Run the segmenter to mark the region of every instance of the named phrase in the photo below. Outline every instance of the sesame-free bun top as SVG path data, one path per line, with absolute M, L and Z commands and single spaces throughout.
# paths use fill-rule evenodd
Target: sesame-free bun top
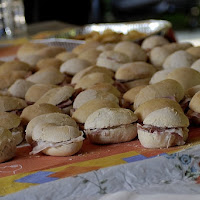
M 12 60 L 14 61 L 9 61 L 4 63 L 1 65 L 0 66 L 0 74 L 2 74 L 6 73 L 10 71 L 30 71 L 31 69 L 31 68 L 28 64 L 17 60 Z
M 141 45 L 142 49 L 149 50 L 157 46 L 161 46 L 169 43 L 169 41 L 165 38 L 163 36 L 157 35 L 153 35 L 151 36 L 150 36 L 144 39 Z
M 78 56 L 74 53 L 70 52 L 62 52 L 58 54 L 57 54 L 55 58 L 61 60 L 63 62 L 64 62 L 72 58 L 74 58 Z
M 135 113 L 140 121 L 143 122 L 147 115 L 148 115 L 152 112 L 156 110 L 163 109 L 161 108 L 169 107 L 179 111 L 179 112 L 183 112 L 182 108 L 181 108 L 180 104 L 173 100 L 165 98 L 156 98 L 158 99 L 154 99 L 147 101 L 139 106 L 135 111 L 134 113 Z
M 129 57 L 123 53 L 111 50 L 107 51 L 103 51 L 99 56 L 97 59 L 96 65 L 98 66 L 105 67 L 114 71 L 117 71 L 121 66 L 123 64 L 127 63 L 131 61 Z
M 122 65 L 121 68 L 118 69 L 115 74 L 115 78 L 118 80 L 123 81 L 128 81 L 140 79 L 145 78 L 151 77 L 156 71 L 156 70 L 153 65 L 143 62 L 139 61 L 137 62 L 127 63 Z
M 22 109 L 26 107 L 27 105 L 25 101 L 19 98 L 7 96 L 0 96 L 0 112 L 10 111 Z
M 178 50 L 180 51 L 177 51 L 168 56 L 165 60 L 163 64 L 163 68 L 166 69 L 173 68 L 173 69 L 177 68 L 186 67 L 190 67 L 197 58 L 194 56 L 183 50 Z
M 131 62 L 132 61 L 146 61 L 147 59 L 147 55 L 145 51 L 140 47 L 141 46 L 137 44 L 132 42 L 133 41 L 122 41 L 118 43 L 117 43 L 114 48 L 114 51 L 116 51 L 124 54 L 128 56 Z
M 98 90 L 111 93 L 117 97 L 119 98 L 121 95 L 120 91 L 115 87 L 111 84 L 109 83 L 98 83 L 94 85 L 89 88 L 90 89 Z
M 148 85 L 140 85 L 138 86 L 137 86 L 128 90 L 125 94 L 124 92 L 123 99 L 125 99 L 127 102 L 134 103 L 135 98 L 136 96 L 140 91 L 142 89 Z
M 194 111 L 198 113 L 200 113 L 200 91 L 198 91 L 192 98 L 189 104 L 189 108 Z
M 51 104 L 43 103 L 41 104 L 35 104 L 28 106 L 25 108 L 20 116 L 20 117 L 22 120 L 23 124 L 28 124 L 30 120 L 31 121 L 34 118 L 40 115 L 51 113 L 62 113 L 62 111 L 57 107 Z
M 104 82 L 112 84 L 114 83 L 114 80 L 108 75 L 104 73 L 98 72 L 93 72 L 95 73 L 91 73 L 86 75 L 78 81 L 79 82 L 75 85 L 75 89 L 82 88 L 82 89 L 86 89 L 98 83 L 104 83 Z
M 197 47 L 191 47 L 186 50 L 188 53 L 198 58 L 200 58 L 200 46 L 195 46 Z
M 57 69 L 53 67 L 48 67 L 50 68 L 45 68 L 40 70 L 27 78 L 26 80 L 30 81 L 34 83 L 38 83 L 53 84 L 58 84 L 64 81 L 65 76 Z
M 111 77 L 115 76 L 114 75 L 114 72 L 109 69 L 105 68 L 106 67 L 91 66 L 92 67 L 87 67 L 87 68 L 82 70 L 73 76 L 71 83 L 74 84 L 75 84 L 82 78 L 86 75 L 91 73 L 98 72 L 104 73 L 110 76 Z
M 136 95 L 134 103 L 134 109 L 138 108 L 138 106 L 147 101 L 152 99 L 161 98 L 175 98 L 177 101 L 178 103 L 184 96 L 184 90 L 182 86 L 176 81 L 171 79 L 167 79 L 160 82 L 150 85 L 146 86 L 145 88 L 141 89 L 139 93 Z
M 105 51 L 109 50 L 113 50 L 116 44 L 117 43 L 104 43 L 106 44 L 101 44 L 96 48 L 97 50 L 102 52 Z
M 157 72 L 152 75 L 154 76 L 152 76 L 150 81 L 149 84 L 154 84 L 161 81 L 165 80 L 168 74 L 172 71 L 174 70 L 172 69 L 162 69 L 164 70 L 157 71 Z
M 92 64 L 86 60 L 84 60 L 80 58 L 73 58 L 71 59 L 70 59 L 63 63 L 60 68 L 60 72 L 65 73 L 66 73 L 72 76 L 79 72 L 80 71 L 90 66 Z
M 101 108 L 107 107 L 112 108 L 119 108 L 119 105 L 114 102 L 112 102 L 107 100 L 97 99 L 93 99 L 95 100 L 88 101 L 88 102 L 84 104 L 80 107 L 73 113 L 72 118 L 76 120 L 79 123 L 85 123 L 86 120 L 88 116 L 94 112 L 95 111 Z
M 73 108 L 77 109 L 78 108 L 87 102 L 94 99 L 102 99 L 115 102 L 117 104 L 119 104 L 119 100 L 116 96 L 111 93 L 102 91 L 100 90 L 88 89 L 78 94 L 74 101 L 73 106 Z
M 76 127 L 78 127 L 74 119 L 73 119 L 69 116 L 65 114 L 59 113 L 48 113 L 50 114 L 46 114 L 40 115 L 32 119 L 28 124 L 26 130 L 26 140 L 30 145 L 32 142 L 32 133 L 35 126 L 41 123 L 48 123 L 56 125 L 58 125 L 58 126 L 62 124 L 63 126 L 66 125 Z
M 16 144 L 13 138 L 12 134 L 9 130 L 2 127 L 0 127 L 0 162 L 4 162 L 9 160 L 14 157 L 16 150 Z
M 92 113 L 87 119 L 85 123 L 85 129 L 96 129 L 100 128 L 100 129 L 113 127 L 123 125 L 130 124 L 136 121 L 137 121 L 137 117 L 131 110 L 122 108 L 101 108 Z
M 36 104 L 46 103 L 54 105 L 57 105 L 62 102 L 67 100 L 71 97 L 74 92 L 75 91 L 73 87 L 69 86 L 62 86 L 64 87 L 59 87 L 48 90 L 37 102 L 36 100 Z
M 54 58 L 44 58 L 40 60 L 39 60 L 36 65 L 37 70 L 39 70 L 50 67 L 54 67 L 58 69 L 59 69 L 62 63 L 62 61 L 58 59 Z
M 99 51 L 95 48 L 92 48 L 88 49 L 85 51 L 79 54 L 78 57 L 79 58 L 87 61 L 93 65 L 97 64 L 96 63 L 96 61 L 98 57 L 101 52 L 102 51 Z
M 5 112 L 0 112 L 0 127 L 7 128 L 5 129 L 10 129 L 15 128 L 19 126 L 21 122 L 21 118 L 17 115 L 13 113 Z
M 143 122 L 143 124 L 148 125 L 150 125 L 158 127 L 166 127 L 170 128 L 177 127 L 188 127 L 189 125 L 189 121 L 187 116 L 182 112 L 173 108 L 168 107 L 164 107 L 166 108 L 163 108 L 156 110 L 152 112 L 146 116 Z
M 185 95 L 186 97 L 191 98 L 198 92 L 200 91 L 200 85 L 195 85 L 197 86 L 194 86 L 190 88 L 187 90 L 186 89 Z
M 196 60 L 191 66 L 191 68 L 197 70 L 199 73 L 200 71 L 200 59 Z
M 173 79 L 180 83 L 184 89 L 185 90 L 186 90 L 196 85 L 199 85 L 200 83 L 200 73 L 197 71 L 193 69 L 189 68 L 178 68 L 174 70 L 168 74 L 167 78 L 169 79 Z
M 59 87 L 58 86 L 50 84 L 36 84 L 32 86 L 28 89 L 28 90 L 25 95 L 25 100 L 31 102 L 35 102 L 39 99 L 48 91 L 53 88 Z
M 35 84 L 31 82 L 23 79 L 19 79 L 17 80 L 10 86 L 8 90 L 9 94 L 10 94 L 15 97 L 23 98 L 24 100 L 25 96 L 25 95 L 29 88 L 33 85 Z

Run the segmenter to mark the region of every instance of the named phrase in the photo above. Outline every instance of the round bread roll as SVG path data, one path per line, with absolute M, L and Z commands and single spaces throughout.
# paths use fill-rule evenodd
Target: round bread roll
M 191 66 L 191 68 L 197 70 L 199 73 L 200 71 L 200 59 L 196 60 Z
M 34 103 L 35 102 L 41 98 L 45 93 L 51 89 L 58 87 L 58 86 L 50 84 L 36 84 L 32 86 L 28 89 L 28 90 L 25 95 L 25 100 L 28 102 Z
M 4 162 L 9 160 L 13 158 L 15 155 L 16 149 L 16 145 L 14 140 L 13 139 L 11 132 L 9 130 L 2 127 L 0 127 L 0 162 Z
M 138 106 L 149 100 L 159 98 L 176 98 L 174 99 L 178 102 L 183 99 L 184 95 L 184 90 L 182 86 L 176 81 L 171 79 L 167 79 L 160 82 L 150 85 L 146 86 L 145 88 L 141 89 L 139 93 L 136 95 L 134 103 L 134 109 L 138 108 Z
M 184 113 L 169 107 L 164 107 L 166 108 L 159 109 L 152 112 L 148 115 L 146 117 L 143 122 L 144 125 L 137 124 L 139 125 L 137 126 L 138 132 L 138 136 L 139 140 L 144 147 L 147 148 L 166 148 L 177 145 L 183 145 L 187 139 L 189 130 L 186 128 L 189 126 L 189 122 L 188 118 L 184 115 Z M 165 116 L 163 119 L 163 115 Z
M 137 117 L 133 112 L 127 109 L 121 108 L 101 108 L 92 113 L 87 119 L 85 123 L 85 131 L 87 136 L 90 140 L 92 143 L 103 144 L 117 143 L 130 141 L 130 140 L 134 139 L 137 135 L 136 125 Z
M 7 96 L 0 96 L 0 112 L 4 112 L 11 111 L 19 110 L 25 108 L 27 105 L 25 101 L 19 98 Z
M 9 87 L 8 91 L 12 96 L 24 99 L 25 97 L 25 95 L 29 88 L 33 85 L 35 84 L 31 82 L 23 79 L 19 79 L 17 80 Z
M 111 84 L 109 83 L 98 83 L 94 85 L 89 88 L 89 89 L 93 89 L 98 91 L 98 90 L 111 93 L 117 97 L 119 98 L 121 95 L 120 91 L 115 87 Z
M 63 74 L 57 69 L 53 67 L 48 67 L 50 68 L 45 68 L 41 70 L 40 70 L 27 78 L 26 80 L 30 81 L 34 83 L 38 83 L 51 84 L 58 84 L 63 82 L 65 77 L 64 74 Z
M 32 136 L 33 131 L 36 126 L 37 125 L 41 123 L 45 123 L 54 124 L 58 126 L 62 125 L 63 126 L 67 125 L 68 126 L 72 126 L 77 128 L 78 127 L 74 119 L 73 119 L 69 116 L 65 114 L 59 113 L 48 113 L 50 114 L 46 114 L 40 115 L 32 119 L 28 124 L 25 133 L 26 131 L 26 137 L 25 135 L 26 140 L 29 144 L 34 145 L 33 143 Z
M 13 113 L 5 112 L 0 112 L 0 127 L 2 127 L 9 130 L 12 134 L 13 139 L 16 145 L 20 144 L 23 141 L 24 137 L 24 129 L 22 125 L 21 124 L 21 118 L 17 115 Z
M 85 76 L 91 73 L 99 72 L 104 73 L 110 76 L 111 77 L 115 76 L 114 75 L 113 71 L 111 71 L 111 70 L 104 67 L 92 66 L 91 67 L 87 67 L 87 68 L 82 70 L 73 76 L 71 83 L 72 84 L 74 84 L 79 83 L 77 82 Z
M 79 72 L 80 71 L 90 66 L 91 64 L 91 63 L 83 59 L 79 58 L 73 58 L 71 59 L 70 59 L 63 63 L 60 68 L 60 72 L 65 73 L 66 73 L 72 76 Z
M 191 47 L 186 50 L 186 52 L 187 52 L 197 58 L 200 58 L 200 46 L 195 46 L 197 47 Z
M 43 58 L 47 58 L 54 57 L 58 54 L 62 52 L 65 52 L 66 50 L 65 48 L 57 46 L 49 46 L 45 47 L 41 49 L 40 48 L 37 52 L 38 55 L 42 55 Z
M 173 69 L 177 68 L 186 67 L 190 67 L 192 64 L 197 58 L 183 50 L 178 50 L 180 51 L 177 51 L 168 56 L 165 60 L 163 64 L 163 68 L 166 69 L 173 68 Z
M 39 70 L 50 67 L 54 67 L 58 69 L 59 69 L 62 63 L 62 61 L 58 59 L 54 58 L 44 58 L 40 60 L 39 60 L 36 65 L 36 68 Z
M 29 72 L 25 71 L 10 71 L 4 74 L 0 74 L 0 89 L 4 90 L 5 89 L 9 88 L 15 81 L 19 79 L 23 79 L 29 75 Z
M 174 70 L 172 69 L 165 69 L 163 70 L 157 71 L 157 72 L 152 75 L 154 76 L 152 76 L 150 81 L 149 84 L 153 84 L 157 83 L 166 79 L 168 74 L 172 71 Z
M 150 36 L 144 39 L 141 45 L 142 49 L 147 50 L 149 50 L 157 46 L 161 46 L 169 43 L 169 41 L 162 36 L 158 35 L 153 35 L 151 36 Z
M 78 56 L 74 53 L 70 52 L 62 52 L 58 54 L 57 54 L 55 58 L 61 60 L 63 62 L 65 62 L 70 59 L 77 57 Z
M 153 65 L 143 62 L 133 62 L 131 63 L 127 63 L 122 65 L 121 68 L 118 69 L 115 74 L 115 79 L 122 82 L 131 81 L 139 79 L 147 78 L 152 76 L 156 71 L 156 70 L 153 66 Z
M 123 84 L 127 89 L 128 90 L 135 87 L 142 85 L 148 85 L 151 78 L 143 78 L 145 79 L 141 79 L 130 81 L 123 83 Z
M 170 43 L 163 46 L 165 48 L 171 51 L 172 52 L 178 51 L 181 50 L 185 50 L 193 46 L 191 43 L 187 42 L 182 42 L 176 43 L 178 42 L 172 42 L 174 43 Z
M 79 82 L 75 85 L 75 89 L 82 88 L 82 89 L 86 89 L 98 83 L 108 83 L 113 84 L 114 82 L 114 80 L 108 75 L 104 73 L 98 72 L 93 72 L 95 73 L 91 73 L 86 75 L 78 81 Z
M 75 47 L 72 51 L 72 53 L 74 53 L 78 55 L 80 54 L 88 49 L 93 48 L 91 49 L 98 47 L 100 44 L 100 42 L 92 40 L 88 40 L 83 44 L 81 44 Z
M 84 104 L 80 107 L 73 113 L 72 118 L 76 120 L 76 122 L 84 124 L 87 118 L 87 117 L 95 111 L 101 108 L 107 107 L 110 108 L 119 108 L 119 105 L 114 102 L 112 102 L 107 100 L 97 99 L 93 99 L 95 100 L 91 100 Z
M 130 60 L 128 56 L 123 53 L 111 50 L 109 51 L 105 51 L 101 53 L 97 59 L 97 63 L 96 61 L 97 66 L 104 67 L 105 67 L 114 71 L 116 71 L 120 68 L 122 64 L 130 62 Z
M 48 90 L 37 102 L 36 100 L 36 104 L 39 104 L 46 103 L 54 105 L 58 105 L 63 102 L 69 100 L 69 99 L 72 95 L 74 92 L 74 88 L 70 86 L 62 86 L 64 87 L 59 87 Z
M 173 79 L 180 83 L 184 89 L 185 90 L 186 90 L 196 85 L 199 85 L 200 83 L 200 73 L 197 71 L 193 69 L 189 68 L 179 68 L 177 69 L 176 69 L 169 73 L 167 77 L 169 79 Z
M 163 47 L 163 46 L 161 47 L 155 47 L 150 51 L 149 55 L 150 63 L 156 67 L 156 68 L 160 70 L 161 69 L 166 58 L 172 53 L 174 52 L 170 50 Z
M 31 153 L 31 154 L 35 154 L 39 152 L 42 152 L 47 155 L 56 156 L 70 156 L 76 153 L 81 149 L 83 142 L 84 139 L 83 134 L 78 128 L 71 126 L 59 124 L 45 123 L 41 123 L 37 125 L 36 125 L 32 133 L 32 138 L 36 145 L 33 149 Z
M 51 113 L 62 113 L 61 109 L 60 109 L 57 107 L 51 104 L 43 103 L 39 104 L 35 104 L 28 106 L 23 110 L 21 115 L 20 116 L 21 120 L 22 119 L 23 124 L 27 125 L 32 119 L 40 115 Z
M 128 56 L 130 60 L 130 61 L 134 62 L 132 61 L 145 61 L 147 60 L 147 56 L 145 51 L 140 47 L 141 46 L 137 44 L 132 42 L 133 41 L 122 41 L 118 43 L 117 43 L 115 47 L 114 46 L 114 51 L 122 53 Z
M 142 122 L 143 122 L 147 115 L 148 115 L 152 112 L 156 110 L 161 109 L 167 107 L 169 107 L 179 111 L 179 112 L 183 112 L 182 108 L 181 108 L 180 104 L 173 100 L 166 98 L 157 98 L 155 99 L 154 99 L 147 101 L 139 106 L 135 111 L 134 113 L 137 115 L 139 121 Z
M 189 104 L 189 108 L 193 111 L 197 113 L 200 113 L 200 91 L 198 91 L 192 98 Z
M 31 67 L 27 64 L 23 62 L 16 60 L 12 61 L 10 61 L 6 62 L 1 65 L 0 66 L 0 74 L 2 74 L 12 71 L 31 71 Z
M 111 93 L 102 91 L 100 90 L 88 89 L 78 94 L 74 101 L 73 106 L 74 109 L 77 109 L 87 102 L 94 99 L 102 99 L 114 102 L 117 104 L 119 104 L 119 100 L 116 96 Z
M 92 48 L 88 49 L 85 51 L 79 54 L 78 57 L 79 58 L 87 61 L 93 65 L 97 64 L 96 63 L 96 61 L 98 57 L 101 52 L 102 51 L 99 51 L 95 48 Z

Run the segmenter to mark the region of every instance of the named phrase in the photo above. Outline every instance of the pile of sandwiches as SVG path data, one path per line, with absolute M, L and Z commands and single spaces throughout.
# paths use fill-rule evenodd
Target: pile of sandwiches
M 200 125 L 200 46 L 194 46 L 190 43 L 178 43 L 168 41 L 164 36 L 154 35 L 146 38 L 140 44 L 129 41 L 122 41 L 115 43 L 101 43 L 97 41 L 88 40 L 83 44 L 77 46 L 70 53 L 65 48 L 34 43 L 27 43 L 19 47 L 15 60 L 6 62 L 1 61 L 0 68 L 0 162 L 7 161 L 14 157 L 17 145 L 25 141 L 32 146 L 31 154 L 41 153 L 52 156 L 70 156 L 79 152 L 86 138 L 92 143 L 99 145 L 108 145 L 116 143 L 127 142 L 138 139 L 144 148 L 167 148 L 178 145 L 184 145 L 187 141 L 190 125 Z

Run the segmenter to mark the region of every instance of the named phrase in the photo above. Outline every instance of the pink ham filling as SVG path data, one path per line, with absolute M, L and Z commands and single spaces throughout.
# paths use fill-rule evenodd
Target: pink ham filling
M 36 142 L 36 146 L 34 147 L 30 153 L 30 155 L 33 155 L 38 153 L 46 149 L 46 148 L 50 148 L 48 147 L 53 148 L 59 147 L 61 146 L 70 144 L 80 142 L 84 140 L 83 133 L 83 131 L 80 137 L 79 135 L 77 138 L 73 138 L 69 140 L 61 142 L 51 142 L 39 140 L 34 142 Z
M 146 131 L 149 133 L 154 134 L 163 134 L 167 133 L 168 134 L 172 134 L 176 136 L 176 139 L 175 144 L 180 145 L 186 144 L 185 143 L 185 142 L 183 138 L 183 134 L 184 130 L 183 130 L 184 128 L 179 127 L 175 128 L 159 127 L 154 126 L 150 125 L 142 125 L 138 123 L 137 125 L 137 129 L 139 130 Z

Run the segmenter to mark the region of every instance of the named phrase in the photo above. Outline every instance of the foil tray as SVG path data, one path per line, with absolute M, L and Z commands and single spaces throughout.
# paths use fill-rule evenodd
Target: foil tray
M 82 27 L 78 28 L 73 28 L 65 32 L 62 32 L 56 35 L 53 36 L 56 38 L 65 38 L 72 39 L 79 35 L 82 35 L 91 33 L 92 31 L 96 31 L 102 34 L 105 30 L 109 29 L 117 33 L 121 33 L 126 34 L 131 31 L 134 30 L 146 34 L 146 36 L 157 34 L 165 35 L 167 32 L 172 26 L 172 24 L 168 21 L 164 20 L 160 20 L 150 19 L 151 20 L 146 20 L 130 22 L 116 23 L 108 23 L 92 24 L 86 25 Z

